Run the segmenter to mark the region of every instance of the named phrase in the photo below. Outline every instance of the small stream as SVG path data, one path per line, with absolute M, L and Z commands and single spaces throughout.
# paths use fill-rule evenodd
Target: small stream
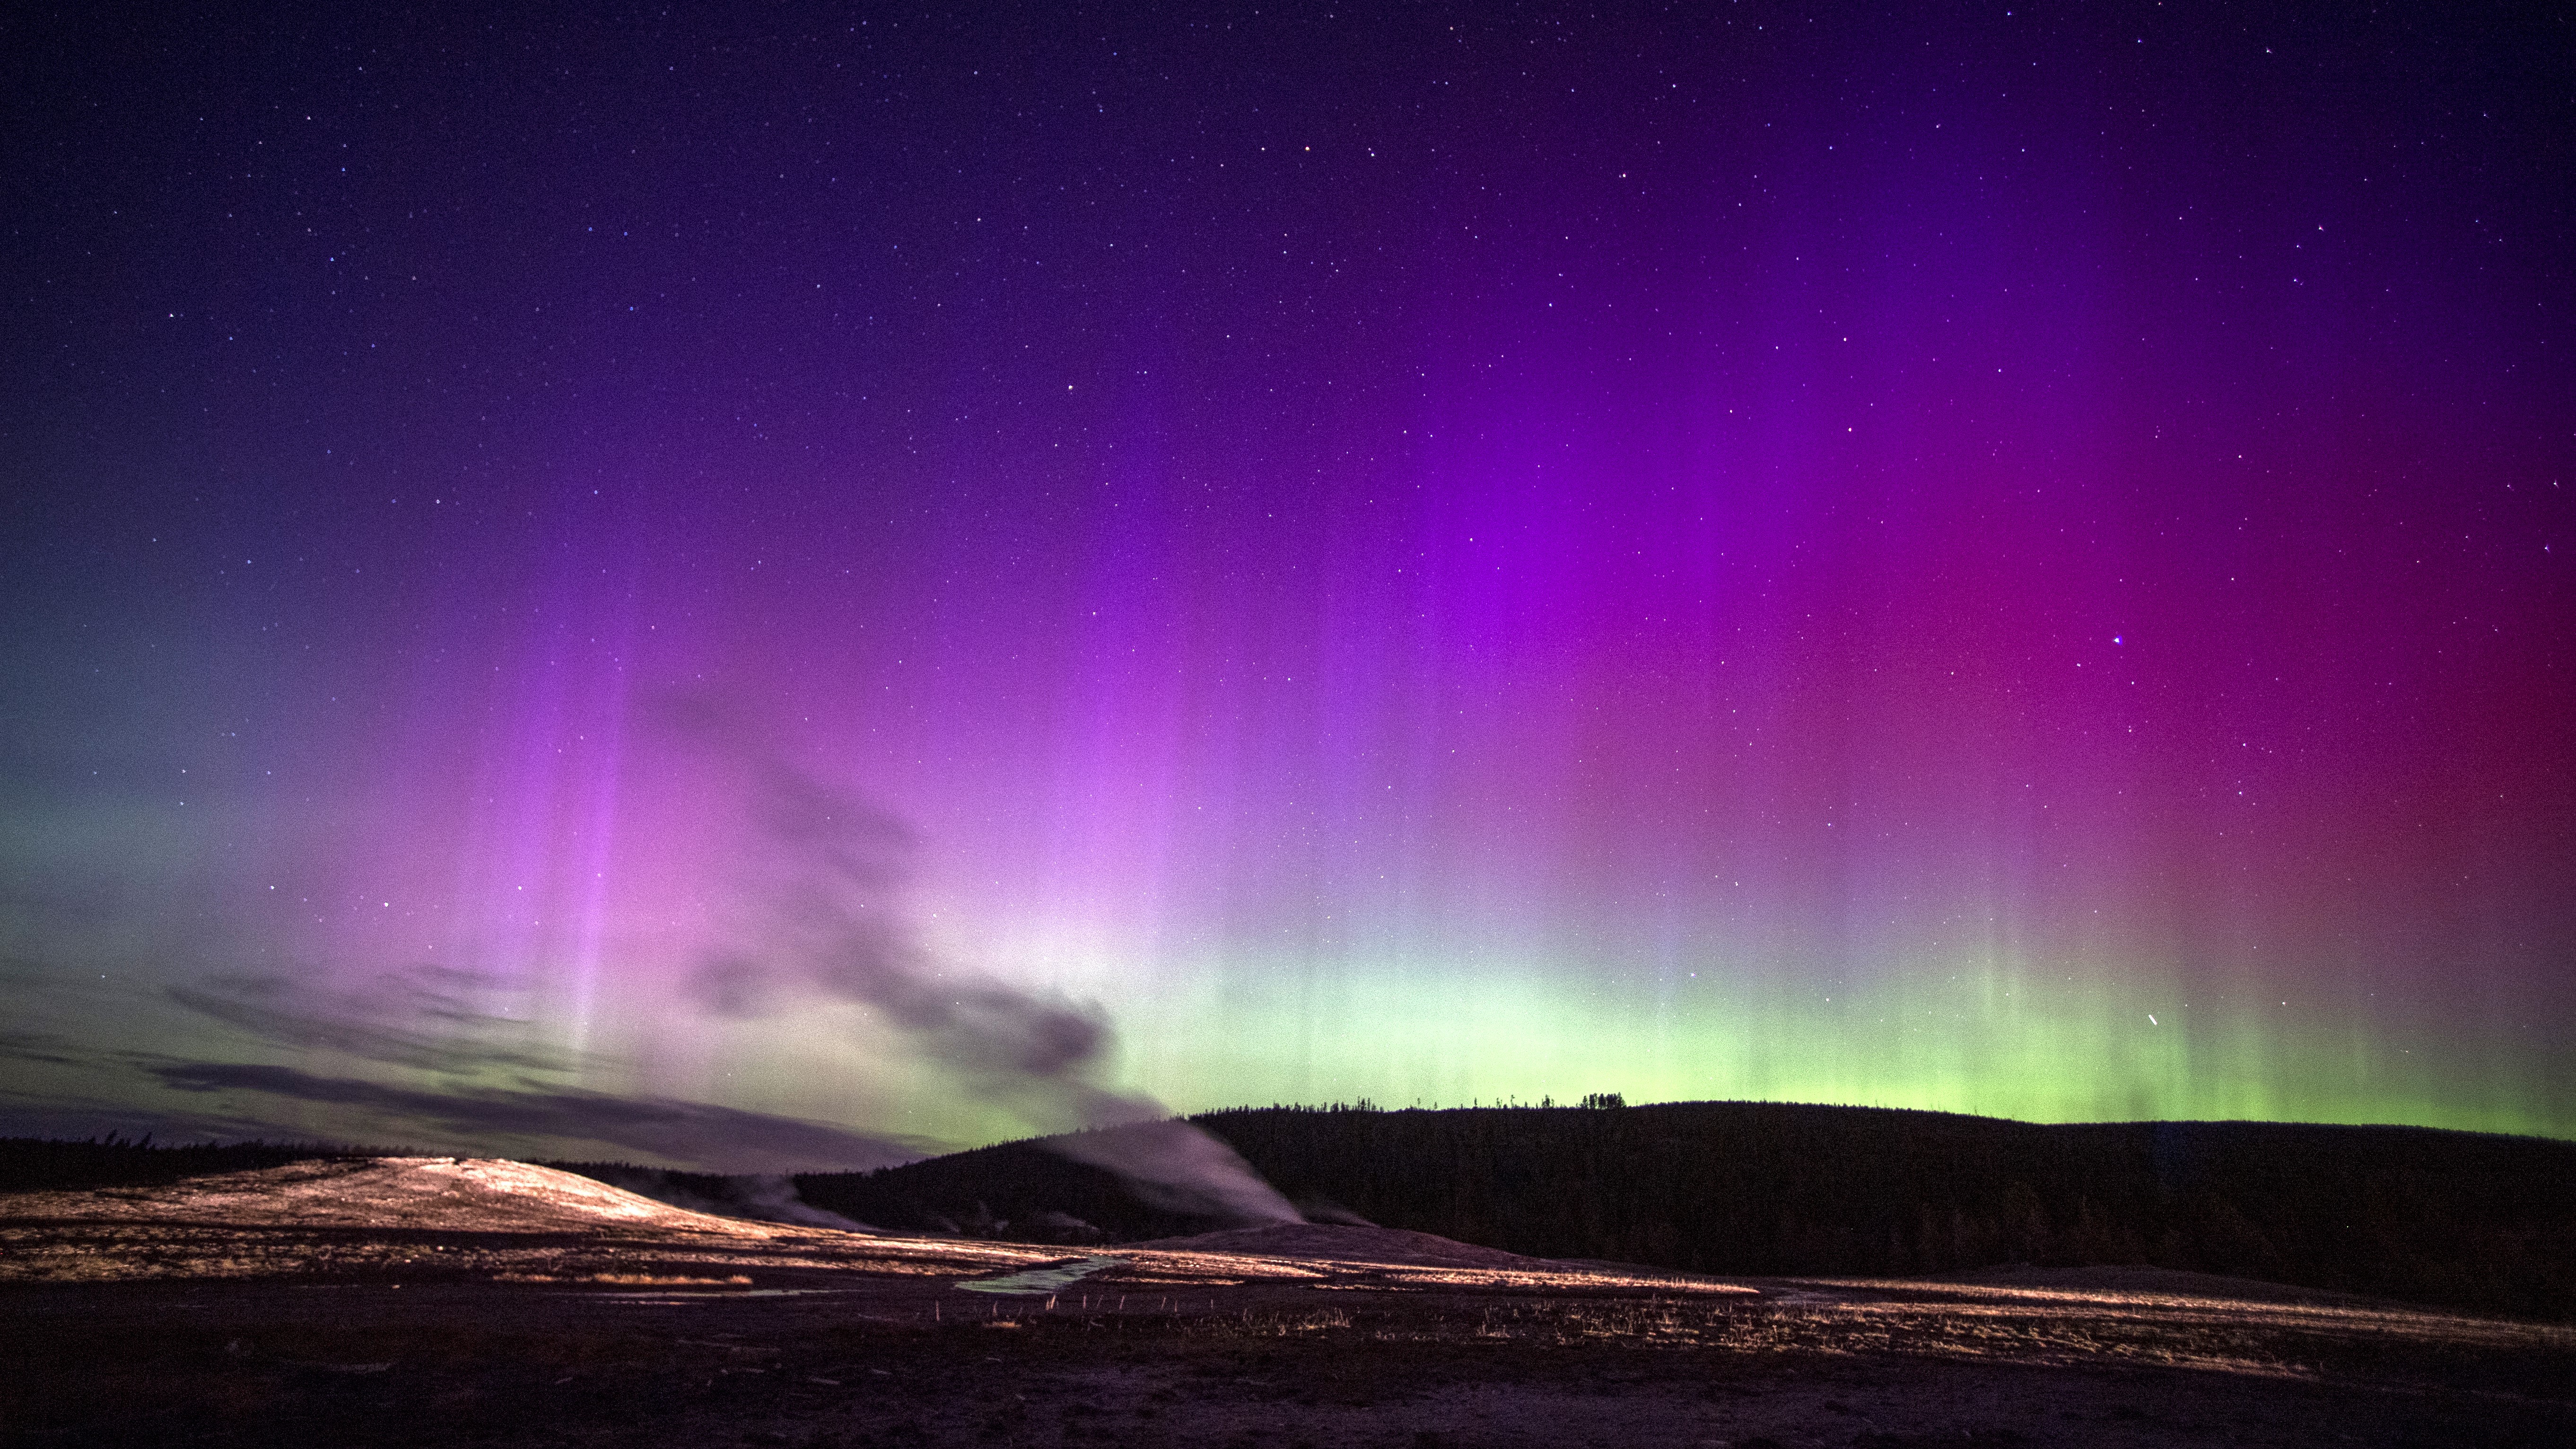
M 954 1286 L 962 1290 L 1005 1295 L 1050 1295 L 1083 1278 L 1123 1263 L 1124 1259 L 1117 1256 L 1095 1256 L 1065 1263 L 988 1278 L 960 1282 Z

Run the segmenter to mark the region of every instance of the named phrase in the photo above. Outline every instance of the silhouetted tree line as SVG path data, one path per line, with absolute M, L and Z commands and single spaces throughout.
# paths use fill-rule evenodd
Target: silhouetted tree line
M 2003 1264 L 2146 1264 L 2554 1318 L 2576 1317 L 2576 1143 L 2412 1128 L 2221 1122 L 2039 1125 L 1927 1112 L 1747 1103 L 1624 1105 L 1597 1093 L 1582 1106 L 1381 1111 L 1365 1103 L 1233 1110 L 1196 1117 L 1295 1202 L 1350 1210 L 1372 1221 L 1538 1256 L 1618 1260 L 1701 1272 L 1773 1275 L 1911 1275 Z M 802 1201 L 880 1227 L 1046 1242 L 1096 1243 L 1176 1236 L 1234 1224 L 1142 1202 L 1111 1173 L 1048 1150 L 1041 1138 L 871 1172 L 803 1175 L 792 1180 Z M 79 1141 L 0 1138 L 0 1191 L 141 1186 L 317 1159 L 414 1154 L 306 1143 L 174 1144 L 113 1137 Z M 554 1163 L 611 1181 L 703 1198 L 712 1210 L 762 1214 L 740 1179 L 613 1164 Z
M 275 1167 L 302 1161 L 377 1155 L 367 1151 L 309 1143 L 155 1144 L 149 1136 L 135 1138 L 113 1135 L 85 1140 L 18 1138 L 0 1139 L 0 1192 L 61 1190 L 164 1185 L 195 1177 Z
M 1704 1272 L 1776 1275 L 1909 1275 L 2005 1264 L 2146 1264 L 2557 1318 L 2576 1314 L 2576 1143 L 2422 1129 L 2227 1122 L 2039 1125 L 1927 1112 L 1747 1103 L 1683 1103 L 1632 1107 L 1342 1111 L 1272 1107 L 1196 1117 L 1292 1199 L 1332 1201 L 1373 1221 L 1537 1256 L 1618 1260 Z M 870 1173 L 798 1177 L 803 1199 L 878 1225 L 1063 1241 L 1134 1239 L 1199 1231 L 1218 1224 L 1140 1204 L 1110 1176 L 1029 1143 L 1008 1144 Z M 1079 1219 L 1091 1236 L 1040 1228 L 1046 1213 Z
M 699 1203 L 684 1203 L 687 1198 L 699 1198 L 710 1212 L 741 1198 L 745 1179 L 740 1177 L 650 1166 L 618 1161 L 591 1161 L 532 1159 L 533 1165 L 569 1172 L 662 1201 L 683 1200 L 684 1205 L 696 1207 Z

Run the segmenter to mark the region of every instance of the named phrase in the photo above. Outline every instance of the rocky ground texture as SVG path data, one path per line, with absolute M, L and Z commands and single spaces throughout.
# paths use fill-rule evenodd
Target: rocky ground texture
M 1295 1446 L 2465 1444 L 2576 1443 L 2576 1331 L 2154 1270 L 2003 1270 L 1950 1281 L 1706 1280 L 1606 1264 L 1551 1264 L 1416 1234 L 1308 1225 L 1089 1251 L 860 1235 L 705 1217 L 517 1164 L 398 1159 L 276 1169 L 161 1188 L 0 1198 L 0 1444 L 543 1444 L 548 1445 L 1170 1445 Z

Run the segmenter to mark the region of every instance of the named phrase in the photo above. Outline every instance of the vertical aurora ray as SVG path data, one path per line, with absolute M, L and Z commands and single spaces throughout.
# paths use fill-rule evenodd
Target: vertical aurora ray
M 741 779 L 666 728 L 675 701 L 721 703 L 806 774 L 904 822 L 914 841 L 881 904 L 943 980 L 1097 1004 L 1117 1030 L 1099 1082 L 1189 1108 L 1272 1101 L 1748 1097 L 1932 1107 L 2034 1118 L 2289 1117 L 2576 1135 L 2576 782 L 2565 317 L 2576 310 L 2553 32 L 2507 15 L 2219 26 L 2157 9 L 1863 20 L 1750 6 L 1680 17 L 1238 14 L 1234 28 L 964 17 L 947 29 L 691 20 L 644 39 L 581 23 L 479 71 L 471 38 L 359 20 L 263 39 L 176 28 L 146 47 L 66 21 L 27 51 L 93 59 L 20 76 L 30 141 L 1 163 L 32 208 L 0 327 L 9 505 L 0 658 L 1 1110 L 30 1126 L 175 1125 L 698 1159 L 765 1131 L 759 1162 L 1033 1131 L 1044 1110 L 979 1098 L 881 1009 L 807 988 L 733 1000 L 708 965 L 778 948 L 774 852 Z M 612 1122 L 618 1102 L 752 1113 L 592 1140 L 510 1124 Z M 209 1087 L 204 1065 L 293 1068 L 304 1095 Z M 362 1112 L 349 1082 L 419 1095 Z

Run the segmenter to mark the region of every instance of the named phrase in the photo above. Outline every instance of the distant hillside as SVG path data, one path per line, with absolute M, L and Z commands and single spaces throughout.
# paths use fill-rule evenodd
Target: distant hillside
M 2576 1143 L 2419 1129 L 2227 1122 L 2041 1125 L 1926 1112 L 1748 1103 L 1682 1103 L 1640 1107 L 1405 1110 L 1244 1109 L 1197 1117 L 1292 1199 L 1331 1202 L 1375 1222 L 1539 1256 L 1616 1259 L 1706 1272 L 1781 1275 L 1925 1274 L 2004 1263 L 2143 1263 L 2547 1317 L 2576 1317 Z M 882 1226 L 1062 1241 L 1122 1240 L 1194 1231 L 1211 1225 L 1140 1204 L 1108 1174 L 1019 1142 L 869 1173 L 810 1175 L 795 1180 L 805 1202 Z
M 1181 1235 L 1241 1224 L 1161 1209 L 1138 1199 L 1113 1173 L 1046 1149 L 1047 1138 L 996 1145 L 874 1171 L 799 1175 L 792 1179 L 798 1196 L 805 1203 L 876 1227 L 1046 1243 L 1094 1243 Z
M 1776 1275 L 1912 1275 L 2018 1262 L 2054 1265 L 2141 1263 L 2550 1318 L 2576 1318 L 2576 1143 L 2408 1128 L 2249 1123 L 2029 1124 L 1935 1113 L 1772 1104 L 1683 1103 L 1641 1107 L 1406 1110 L 1243 1109 L 1196 1118 L 1300 1205 L 1535 1256 L 1616 1259 L 1703 1272 Z M 1174 1236 L 1228 1225 L 1142 1203 L 1108 1172 L 1023 1141 L 872 1172 L 798 1176 L 792 1197 L 776 1182 L 604 1164 L 555 1164 L 710 1211 L 811 1222 L 806 1205 L 883 1227 L 1072 1244 Z M 0 1139 L 0 1191 L 151 1185 L 319 1158 L 384 1155 L 386 1150 L 280 1143 L 168 1146 L 111 1137 L 87 1142 Z

